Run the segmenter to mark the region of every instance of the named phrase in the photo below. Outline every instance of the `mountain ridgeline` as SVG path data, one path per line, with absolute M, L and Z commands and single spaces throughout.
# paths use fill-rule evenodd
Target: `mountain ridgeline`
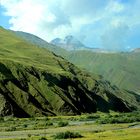
M 139 102 L 140 104 L 139 96 L 134 93 L 121 90 L 115 86 L 113 86 L 107 81 L 103 80 L 100 76 L 96 75 L 91 75 L 81 70 L 63 58 L 51 52 L 45 48 L 40 48 L 32 43 L 21 38 L 11 31 L 0 28 L 0 116 L 4 116 L 11 115 L 18 117 L 44 116 L 59 115 L 71 115 L 85 113 L 90 113 L 98 111 L 96 110 L 107 112 L 111 110 L 123 112 L 138 110 L 140 107 Z

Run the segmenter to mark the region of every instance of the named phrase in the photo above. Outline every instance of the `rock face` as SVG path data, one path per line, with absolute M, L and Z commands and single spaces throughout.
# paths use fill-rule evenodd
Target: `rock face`
M 119 90 L 117 87 L 111 85 L 109 82 L 102 79 L 98 75 L 92 76 L 82 71 L 78 68 L 64 59 L 43 48 L 39 48 L 23 40 L 16 36 L 10 31 L 4 29 L 0 29 L 0 90 L 0 112 L 1 116 L 12 115 L 18 117 L 44 116 L 51 115 L 69 115 L 85 113 L 90 113 L 98 111 L 96 110 L 107 112 L 110 110 L 125 112 L 139 109 L 139 102 L 134 94 Z

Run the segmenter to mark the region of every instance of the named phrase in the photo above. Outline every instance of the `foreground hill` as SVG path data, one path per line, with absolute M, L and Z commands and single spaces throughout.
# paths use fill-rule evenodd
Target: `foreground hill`
M 53 115 L 66 115 L 86 113 L 96 112 L 97 110 L 106 112 L 110 110 L 125 112 L 139 109 L 139 96 L 129 92 L 122 91 L 115 86 L 111 86 L 109 82 L 103 80 L 97 75 L 92 76 L 82 71 L 69 62 L 62 58 L 57 56 L 53 53 L 44 48 L 40 48 L 23 40 L 19 37 L 14 34 L 10 31 L 0 28 L 0 116 L 13 115 L 17 117 L 28 117 L 32 116 Z

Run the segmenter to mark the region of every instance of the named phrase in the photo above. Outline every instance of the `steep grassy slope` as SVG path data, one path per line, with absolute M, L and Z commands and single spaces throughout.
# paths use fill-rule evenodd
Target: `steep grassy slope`
M 23 40 L 16 36 L 10 31 L 0 28 L 0 104 L 0 116 L 13 115 L 19 117 L 39 116 L 46 115 L 65 115 L 85 113 L 89 113 L 94 112 L 98 110 L 106 112 L 110 110 L 119 111 L 131 111 L 139 108 L 139 96 L 128 92 L 119 90 L 116 86 L 111 86 L 109 82 L 102 80 L 98 75 L 91 76 L 84 72 L 83 72 L 73 65 L 62 58 L 57 56 L 51 52 L 44 48 L 39 48 Z
M 42 47 L 45 48 L 46 48 L 51 51 L 57 53 L 55 54 L 62 56 L 60 55 L 64 54 L 62 55 L 66 57 L 67 56 L 69 52 L 68 52 L 64 49 L 60 47 L 58 47 L 52 44 L 50 44 L 44 40 L 32 34 L 20 31 L 11 31 L 19 37 L 26 41 L 42 48 Z
M 48 115 L 67 114 L 71 114 L 75 113 L 78 114 L 82 112 L 92 112 L 96 111 L 96 107 L 95 100 L 88 95 L 89 91 L 84 87 L 80 81 L 80 79 L 87 77 L 81 71 L 68 62 L 45 49 L 41 48 L 41 49 L 26 42 L 13 35 L 12 33 L 3 29 L 0 29 L 0 86 L 1 112 L 0 112 L 2 116 L 12 114 L 19 117 L 25 117 L 37 115 Z

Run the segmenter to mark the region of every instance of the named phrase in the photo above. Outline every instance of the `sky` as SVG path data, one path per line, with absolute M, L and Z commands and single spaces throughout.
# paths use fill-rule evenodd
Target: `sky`
M 89 47 L 107 49 L 105 50 L 129 51 L 135 48 L 140 48 L 140 0 L 0 0 L 0 25 L 6 28 L 18 31 L 22 31 L 34 34 L 44 39 L 49 42 L 53 39 L 58 37 L 63 38 L 68 35 L 72 35 L 83 42 L 87 46 Z

